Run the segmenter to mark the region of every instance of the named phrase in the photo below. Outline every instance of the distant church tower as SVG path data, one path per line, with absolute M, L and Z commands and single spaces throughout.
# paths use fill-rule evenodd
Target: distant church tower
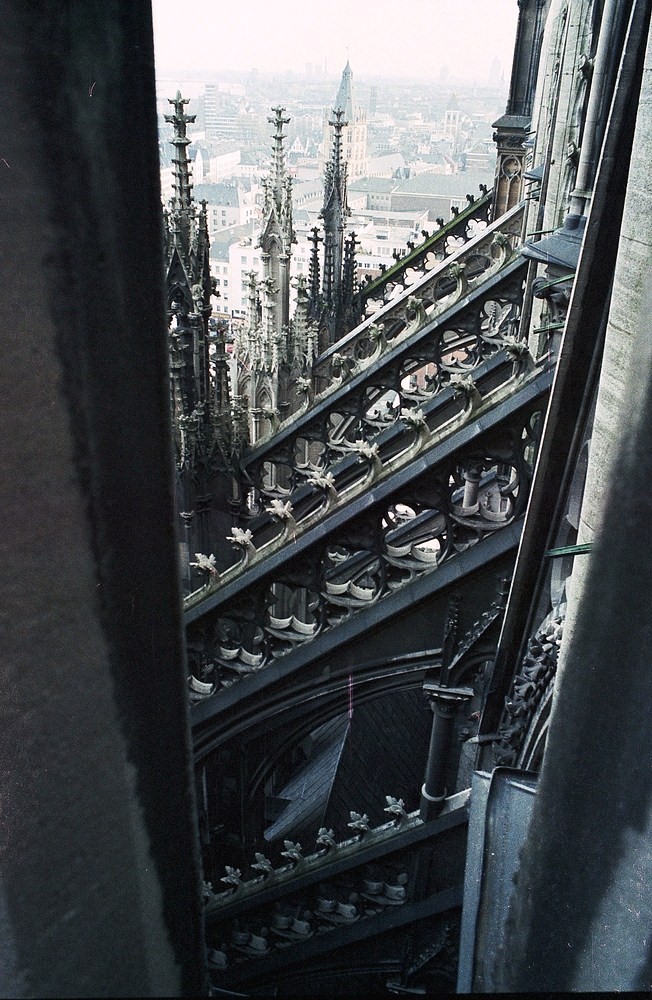
M 333 108 L 343 112 L 343 121 L 345 125 L 342 131 L 342 157 L 347 166 L 348 180 L 354 180 L 367 175 L 367 114 L 364 108 L 354 105 L 353 100 L 352 72 L 349 61 L 347 60 Z M 330 115 L 324 119 L 324 158 L 327 159 L 330 142 Z

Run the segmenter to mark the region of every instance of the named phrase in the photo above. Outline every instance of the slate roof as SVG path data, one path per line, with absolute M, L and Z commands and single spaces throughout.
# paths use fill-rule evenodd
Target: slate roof
M 308 833 L 314 834 L 321 826 L 342 751 L 349 729 L 349 718 L 345 713 L 328 722 L 313 734 L 314 742 L 309 760 L 295 774 L 287 784 L 278 794 L 277 798 L 290 800 L 277 819 L 264 830 L 264 838 L 269 842 L 283 838 L 296 838 Z
M 310 225 L 313 218 L 314 218 L 315 212 L 311 213 L 307 210 L 303 208 L 293 210 L 293 222 L 295 226 L 302 224 L 306 226 Z
M 200 152 L 204 160 L 208 160 L 211 154 L 208 146 L 203 142 L 197 142 L 193 141 L 188 148 L 188 154 L 190 159 L 194 160 L 198 152 Z
M 368 814 L 373 825 L 386 822 L 384 794 L 402 797 L 408 810 L 417 807 L 426 762 L 432 717 L 420 689 L 390 693 L 354 707 L 352 718 L 347 713 L 330 720 L 312 734 L 314 741 L 310 758 L 274 798 L 289 801 L 279 816 L 265 829 L 264 837 L 269 842 L 285 839 L 299 840 L 306 845 L 315 837 L 320 826 L 333 827 L 340 838 L 349 835 L 347 825 L 351 808 Z M 396 741 L 396 731 L 410 733 L 409 739 Z M 369 781 L 373 772 L 377 781 Z M 379 787 L 385 792 L 378 795 Z
M 193 192 L 195 200 L 198 202 L 205 199 L 209 204 L 227 207 L 238 207 L 239 203 L 239 195 L 236 185 L 232 185 L 220 182 L 221 183 L 209 183 L 199 184 L 195 186 Z
M 370 173 L 376 169 L 385 169 L 397 170 L 407 164 L 402 153 L 390 153 L 382 155 L 368 158 L 368 169 Z
M 239 242 L 244 239 L 251 237 L 252 229 L 251 223 L 235 226 L 224 229 L 212 234 L 210 240 L 210 255 L 211 259 L 228 260 L 228 249 L 235 243 Z
M 299 197 L 303 198 L 305 197 L 309 198 L 323 196 L 324 186 L 323 178 L 319 177 L 313 179 L 299 180 L 293 181 L 293 196 L 295 200 Z
M 241 155 L 240 163 L 243 165 L 257 166 L 260 165 L 260 156 L 255 153 L 248 151 L 243 151 Z
M 402 182 L 392 178 L 362 178 L 349 184 L 348 191 L 381 193 L 390 193 L 398 188 Z
M 430 194 L 434 196 L 451 197 L 462 197 L 468 193 L 477 194 L 480 184 L 485 184 L 489 187 L 493 186 L 494 178 L 494 170 L 465 171 L 454 174 L 422 173 L 398 182 L 397 192 L 403 194 Z
M 353 715 L 323 819 L 323 825 L 335 829 L 341 837 L 348 834 L 347 826 L 350 810 L 368 814 L 372 826 L 388 821 L 384 811 L 386 794 L 403 799 L 407 810 L 416 808 L 424 775 L 429 743 L 432 715 L 420 688 L 392 692 L 358 705 L 354 703 Z M 397 739 L 396 733 L 406 733 L 405 739 Z
M 421 198 L 428 196 L 435 198 L 462 198 L 467 194 L 478 196 L 480 183 L 490 188 L 494 185 L 494 169 L 459 172 L 455 174 L 422 173 L 406 179 L 384 178 L 364 178 L 356 181 L 349 185 L 349 193 L 388 194 L 400 196 L 404 209 L 408 204 L 407 200 L 410 195 Z M 412 206 L 416 210 L 422 205 L 422 201 L 415 200 Z

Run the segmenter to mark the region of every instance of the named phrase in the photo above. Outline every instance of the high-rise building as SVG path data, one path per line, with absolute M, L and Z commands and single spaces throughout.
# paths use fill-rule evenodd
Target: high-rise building
M 216 138 L 218 134 L 219 102 L 219 85 L 215 83 L 207 83 L 205 87 L 204 109 L 205 127 L 206 139 Z

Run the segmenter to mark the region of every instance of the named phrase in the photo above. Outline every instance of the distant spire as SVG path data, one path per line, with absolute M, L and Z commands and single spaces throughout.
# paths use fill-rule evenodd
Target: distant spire
M 336 108 L 333 112 L 333 116 L 328 123 L 333 129 L 330 161 L 327 166 L 325 182 L 325 194 L 323 208 L 324 212 L 336 191 L 344 208 L 346 199 L 346 165 L 343 159 L 343 145 L 342 132 L 349 122 L 343 119 L 343 110 Z
M 284 114 L 285 108 L 279 106 L 272 108 L 275 116 L 267 121 L 274 126 L 275 130 L 273 135 L 271 171 L 271 192 L 273 196 L 277 214 L 280 219 L 282 213 L 284 188 L 286 187 L 285 160 L 285 153 L 282 141 L 287 137 L 283 132 L 283 126 L 290 122 L 290 117 Z
M 186 134 L 186 126 L 195 121 L 195 116 L 185 114 L 186 101 L 178 91 L 176 97 L 169 100 L 174 112 L 164 118 L 175 129 L 171 143 L 175 148 L 173 193 L 169 212 L 164 215 L 166 224 L 165 241 L 166 287 L 171 344 L 171 388 L 178 465 L 197 468 L 196 462 L 200 449 L 211 447 L 217 434 L 225 448 L 230 440 L 229 368 L 225 348 L 224 333 L 210 334 L 211 295 L 215 292 L 210 272 L 208 217 L 207 201 L 202 201 L 198 212 L 193 199 L 187 148 L 191 141 Z
M 248 330 L 252 337 L 250 341 L 249 360 L 252 366 L 271 379 L 272 398 L 277 399 L 279 366 L 287 362 L 287 334 L 290 324 L 290 278 L 292 245 L 296 240 L 292 226 L 292 179 L 286 168 L 284 142 L 286 136 L 283 130 L 290 120 L 282 106 L 272 108 L 273 116 L 267 119 L 273 127 L 272 140 L 272 155 L 268 177 L 263 179 L 264 199 L 263 219 L 258 244 L 261 250 L 262 275 L 255 311 L 253 307 L 253 293 L 250 287 L 251 301 L 248 313 Z M 249 406 L 256 408 L 259 404 L 255 387 L 253 396 L 249 394 Z
M 347 169 L 342 157 L 342 130 L 348 124 L 343 119 L 344 111 L 340 108 L 335 108 L 330 123 L 333 133 L 330 162 L 326 165 L 325 176 L 324 203 L 321 215 L 324 225 L 324 264 L 322 278 L 323 298 L 329 317 L 329 336 L 332 342 L 340 336 L 339 323 L 341 314 L 342 298 L 343 236 L 348 207 L 346 193 L 346 181 Z
M 335 108 L 342 111 L 346 120 L 345 125 L 353 121 L 352 82 L 352 71 L 348 59 L 342 74 L 340 85 L 335 103 Z
M 174 135 L 170 142 L 175 147 L 175 155 L 173 159 L 174 170 L 173 197 L 171 201 L 171 211 L 180 213 L 181 230 L 188 239 L 190 227 L 190 220 L 192 213 L 192 183 L 190 179 L 190 171 L 187 153 L 187 147 L 191 141 L 186 135 L 186 125 L 194 122 L 197 116 L 184 114 L 184 106 L 189 103 L 189 99 L 183 99 L 179 90 L 176 97 L 167 101 L 174 107 L 174 114 L 165 115 L 165 120 L 174 126 Z
M 203 257 L 205 250 L 207 256 L 209 245 L 208 220 L 207 201 L 203 198 L 200 203 L 200 210 L 197 225 L 197 257 Z
M 353 326 L 356 322 L 355 307 L 354 303 L 357 287 L 356 248 L 359 244 L 356 238 L 356 234 L 353 231 L 345 241 L 344 248 L 343 277 L 342 282 L 342 295 L 343 315 L 347 326 Z
M 319 229 L 315 226 L 311 231 L 312 235 L 310 239 L 311 245 L 309 268 L 309 278 L 310 318 L 314 319 L 319 316 L 321 304 L 320 279 L 319 245 L 322 241 L 319 235 Z

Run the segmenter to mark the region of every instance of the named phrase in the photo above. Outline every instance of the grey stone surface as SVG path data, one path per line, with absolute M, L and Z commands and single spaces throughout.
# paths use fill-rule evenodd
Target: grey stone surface
M 631 402 L 642 390 L 647 374 L 635 352 L 636 334 L 652 310 L 652 194 L 648 183 L 650 154 L 652 147 L 652 52 L 648 44 L 642 84 L 613 289 L 585 488 L 580 520 L 579 542 L 591 542 L 599 530 L 608 496 L 613 467 L 620 451 L 629 446 L 630 436 L 628 422 L 632 420 Z M 565 668 L 566 654 L 589 566 L 589 559 L 576 559 L 569 590 L 570 595 L 567 624 L 560 659 L 560 675 Z
M 4 7 L 0 59 L 5 131 L 0 192 L 0 239 L 4 278 L 0 295 L 6 331 L 0 341 L 0 433 L 2 440 L 0 578 L 3 666 L 0 676 L 0 850 L 4 903 L 4 947 L 13 943 L 9 973 L 15 992 L 27 996 L 126 996 L 198 994 L 203 987 L 199 870 L 188 750 L 189 740 L 172 506 L 172 475 L 161 263 L 161 238 L 151 20 L 148 6 L 114 2 L 102 6 L 11 2 Z

